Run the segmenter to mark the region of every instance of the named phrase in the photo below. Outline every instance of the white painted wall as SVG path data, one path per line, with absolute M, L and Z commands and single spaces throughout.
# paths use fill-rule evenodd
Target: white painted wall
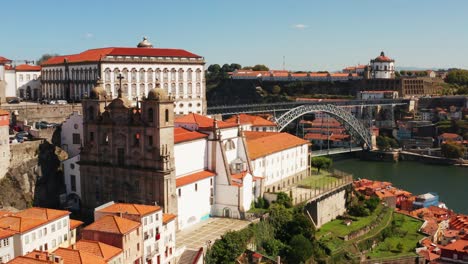
M 7 262 L 15 257 L 14 248 L 14 241 L 13 236 L 11 236 L 1 239 L 0 240 L 0 263 L 7 263 Z
M 28 99 L 29 99 L 33 98 L 34 94 L 34 90 L 36 89 L 40 90 L 41 88 L 40 77 L 41 71 L 18 71 L 14 74 L 16 74 L 16 94 L 17 96 L 22 98 L 26 98 L 27 91 L 27 87 L 29 86 L 31 90 L 31 94 L 30 94 Z M 38 96 L 40 96 L 40 92 L 38 92 Z M 22 97 L 21 95 L 21 90 L 23 95 Z
M 62 124 L 61 133 L 61 137 L 62 149 L 68 152 L 69 157 L 77 156 L 80 152 L 81 144 L 83 141 L 83 118 L 82 114 L 78 111 L 74 111 Z M 81 141 L 76 144 L 73 143 L 73 134 L 79 134 L 80 140 Z
M 178 228 L 183 229 L 207 219 L 210 216 L 211 208 L 210 200 L 212 189 L 214 193 L 215 177 L 209 177 L 202 180 L 182 186 L 177 188 L 177 194 L 179 194 L 179 189 L 181 194 L 178 198 Z
M 175 234 L 176 226 L 176 219 L 175 219 L 164 225 L 163 226 L 163 232 L 162 236 L 163 240 L 163 245 L 161 253 L 162 256 L 164 256 L 162 263 L 175 263 L 174 261 L 176 250 L 176 238 Z M 164 253 L 166 250 L 167 248 L 168 255 L 166 258 Z
M 208 151 L 207 148 L 207 142 L 205 138 L 201 139 L 178 143 L 174 145 L 175 169 L 177 178 L 184 175 L 198 171 L 204 170 L 207 166 Z
M 5 73 L 5 80 L 6 84 L 5 91 L 5 96 L 8 97 L 16 97 L 16 80 L 15 71 L 13 70 L 6 70 Z
M 64 176 L 67 194 L 76 193 L 80 198 L 81 196 L 81 191 L 80 170 L 80 166 L 78 163 L 80 160 L 80 155 L 77 155 L 73 157 L 63 161 L 63 166 Z M 73 174 L 74 175 L 76 180 L 76 190 L 72 190 L 71 179 Z
M 10 154 L 9 133 L 9 129 L 8 125 L 4 126 L 0 126 L 0 179 L 2 179 L 5 175 L 8 170 L 10 162 Z M 6 116 L 0 116 L 0 123 L 3 122 L 7 122 L 8 124 L 9 115 L 4 115 Z

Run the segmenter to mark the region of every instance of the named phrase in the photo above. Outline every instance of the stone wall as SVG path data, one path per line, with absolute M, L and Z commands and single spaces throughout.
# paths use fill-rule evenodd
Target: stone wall
M 306 209 L 309 213 L 313 219 L 317 229 L 319 228 L 324 224 L 332 220 L 346 212 L 347 190 L 342 188 L 340 191 L 332 192 L 329 194 L 306 205 Z
M 62 123 L 72 112 L 77 110 L 81 111 L 81 104 L 52 105 L 45 105 L 30 103 L 25 104 L 20 104 L 14 105 L 6 104 L 2 104 L 1 108 L 11 113 L 12 122 L 19 120 L 23 121 L 27 120 L 28 125 L 38 121 L 45 121 L 55 123 Z

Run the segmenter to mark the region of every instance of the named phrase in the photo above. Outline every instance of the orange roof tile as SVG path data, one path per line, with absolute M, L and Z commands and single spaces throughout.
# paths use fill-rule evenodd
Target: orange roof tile
M 200 115 L 193 113 L 176 118 L 174 122 L 175 123 L 192 124 L 196 124 L 199 128 L 204 129 L 213 128 L 214 123 L 215 119 L 206 116 Z M 238 125 L 236 124 L 230 123 L 222 121 L 216 121 L 217 123 L 218 128 L 223 128 L 234 127 Z
M 15 70 L 18 71 L 41 71 L 41 66 L 26 64 L 21 64 L 23 65 L 19 65 L 15 67 Z
M 13 236 L 16 232 L 15 232 L 11 230 L 0 228 L 0 239 L 1 239 Z
M 13 216 L 8 216 L 1 218 L 0 219 L 0 228 L 8 229 L 8 230 L 19 233 L 22 233 L 38 227 L 48 222 L 47 220 L 40 219 L 24 218 L 11 215 Z
M 70 214 L 70 212 L 69 211 L 61 210 L 57 210 L 53 209 L 36 207 L 32 207 L 15 214 L 15 215 L 20 217 L 27 218 L 46 220 L 53 220 Z
M 214 172 L 206 170 L 198 172 L 195 173 L 180 177 L 176 179 L 176 187 L 180 187 L 185 185 L 199 181 L 206 178 L 211 177 L 216 175 Z
M 83 223 L 83 222 L 78 220 L 70 219 L 69 222 L 70 230 L 76 229 L 78 227 L 84 224 Z
M 460 135 L 453 133 L 444 133 L 439 136 L 440 137 L 444 139 L 455 139 L 461 137 Z
M 244 134 L 247 140 L 247 144 L 248 152 L 250 159 L 254 159 L 287 149 L 306 144 L 310 144 L 306 140 L 299 138 L 288 133 L 270 132 L 263 132 L 245 131 Z M 258 135 L 265 135 L 259 138 Z
M 463 252 L 468 253 L 468 240 L 467 240 L 460 239 L 452 243 L 447 245 L 448 246 L 442 247 L 448 250 L 454 250 L 452 251 Z
M 54 264 L 54 262 L 53 261 L 37 259 L 23 256 L 19 256 L 8 262 L 8 264 Z
M 84 251 L 67 248 L 60 248 L 56 250 L 55 249 L 54 254 L 61 257 L 64 261 L 64 263 L 83 264 L 106 264 L 106 262 L 103 258 L 90 253 Z
M 172 214 L 163 214 L 163 224 L 167 224 L 168 223 L 176 218 L 176 215 Z
M 126 234 L 132 231 L 140 226 L 141 224 L 137 222 L 116 216 L 106 215 L 93 223 L 84 228 L 84 230 L 89 231 L 103 232 L 117 234 Z
M 75 244 L 74 248 L 81 251 L 89 253 L 102 258 L 106 261 L 108 261 L 122 252 L 122 249 L 97 241 L 85 240 L 80 240 Z
M 0 56 L 0 64 L 11 63 L 11 60 L 4 57 Z
M 174 143 L 178 143 L 200 139 L 208 137 L 208 135 L 195 131 L 191 131 L 187 129 L 181 127 L 177 127 L 175 128 L 174 129 Z
M 8 111 L 1 109 L 0 110 L 0 115 L 9 115 L 10 113 Z
M 102 58 L 108 56 L 132 56 L 155 57 L 178 57 L 197 58 L 201 58 L 201 56 L 191 53 L 182 49 L 174 49 L 152 48 L 143 48 L 121 47 L 109 47 L 107 48 L 103 48 L 93 49 L 87 50 L 78 54 L 67 55 L 63 56 L 59 56 L 53 57 L 46 61 L 41 64 L 44 65 L 52 65 L 64 63 L 65 58 L 69 63 L 90 62 L 98 62 Z
M 120 203 L 115 203 L 111 205 L 110 205 L 99 210 L 98 211 L 98 212 L 109 213 L 124 213 L 130 215 L 137 215 L 141 217 L 158 211 L 161 210 L 161 206 L 149 205 L 138 204 Z
M 240 124 L 250 124 L 253 126 L 271 126 L 276 127 L 276 124 L 259 116 L 244 114 L 238 114 L 240 115 L 235 115 L 225 120 L 226 122 L 233 123 L 237 124 L 237 118 L 239 118 Z

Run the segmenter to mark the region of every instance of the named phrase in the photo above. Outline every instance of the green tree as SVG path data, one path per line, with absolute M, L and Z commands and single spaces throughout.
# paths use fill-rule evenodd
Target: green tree
M 368 199 L 364 202 L 366 208 L 369 209 L 370 212 L 374 212 L 375 208 L 376 209 L 380 202 L 380 199 L 377 197 L 372 197 Z
M 385 151 L 389 150 L 391 146 L 389 141 L 388 137 L 382 136 L 378 136 L 376 140 L 377 148 L 380 150 Z
M 450 70 L 445 80 L 446 82 L 451 84 L 468 85 L 468 70 L 457 69 L 455 70 Z
M 286 223 L 287 223 L 293 219 L 293 216 L 291 210 L 288 210 L 284 205 L 275 203 L 270 206 L 270 215 L 269 220 L 270 222 L 277 232 L 280 230 L 282 230 Z
M 239 64 L 235 63 L 231 63 L 230 67 L 231 71 L 233 71 L 241 69 L 243 67 Z
M 399 252 L 403 252 L 404 247 L 402 243 L 401 242 L 398 242 L 397 246 L 396 244 L 396 247 Z
M 263 242 L 262 246 L 268 256 L 274 257 L 278 256 L 285 246 L 282 242 L 276 239 L 271 239 Z
M 59 56 L 59 54 L 53 53 L 45 53 L 47 54 L 43 54 L 36 62 L 37 65 L 41 65 L 44 62 L 53 57 L 58 56 Z
M 280 94 L 281 92 L 281 87 L 278 85 L 274 85 L 272 89 L 272 93 L 276 95 Z
M 317 168 L 319 174 L 320 173 L 321 168 L 326 169 L 330 168 L 332 164 L 332 160 L 330 158 L 324 157 L 312 157 L 311 160 L 311 166 Z
M 266 66 L 262 64 L 258 64 L 252 67 L 253 72 L 254 71 L 269 71 L 269 68 Z
M 449 158 L 457 159 L 463 157 L 466 150 L 463 146 L 453 142 L 447 142 L 441 145 L 441 152 L 444 157 Z
M 286 208 L 291 208 L 293 206 L 291 197 L 289 197 L 289 195 L 283 192 L 279 192 L 278 194 L 277 192 L 277 198 L 275 202 L 276 203 L 282 205 Z
M 225 263 L 235 263 L 235 259 L 244 252 L 248 242 L 252 236 L 252 231 L 249 229 L 244 229 L 240 231 L 232 231 L 228 232 L 215 242 L 212 247 L 208 251 L 206 257 L 206 263 L 210 264 Z
M 214 74 L 218 74 L 220 72 L 221 68 L 219 64 L 213 64 L 209 66 L 207 70 L 209 71 L 207 72 Z
M 312 255 L 313 249 L 312 242 L 301 234 L 293 236 L 289 243 L 289 247 L 287 251 L 287 254 L 286 259 L 288 263 L 298 263 L 296 264 L 305 263 L 310 259 Z

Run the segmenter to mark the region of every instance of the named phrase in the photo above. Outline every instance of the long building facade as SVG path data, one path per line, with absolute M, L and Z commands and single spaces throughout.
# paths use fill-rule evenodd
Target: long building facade
M 156 87 L 157 82 L 161 83 L 161 87 L 168 94 L 175 98 L 174 110 L 176 114 L 198 113 L 203 114 L 206 109 L 204 68 L 205 61 L 203 57 L 181 49 L 171 49 L 153 48 L 146 38 L 135 47 L 131 47 L 115 48 L 117 47 L 92 49 L 77 54 L 53 57 L 42 64 L 42 96 L 46 98 L 63 99 L 74 101 L 79 101 L 89 95 L 98 78 L 102 80 L 109 99 L 116 98 L 119 88 L 121 88 L 122 96 L 134 102 L 139 98 L 145 97 L 149 90 Z

